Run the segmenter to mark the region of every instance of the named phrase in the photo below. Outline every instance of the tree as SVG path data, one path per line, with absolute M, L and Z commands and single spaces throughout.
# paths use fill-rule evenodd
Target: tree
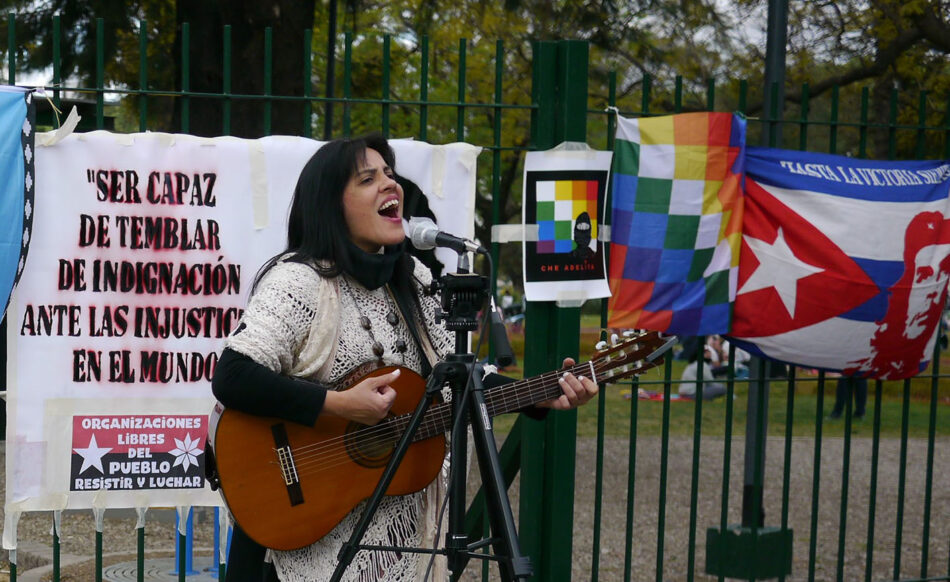
M 743 110 L 752 117 L 761 116 L 766 102 L 761 81 L 764 60 L 766 3 L 762 0 L 725 3 L 715 0 L 507 0 L 501 3 L 478 0 L 345 0 L 338 5 L 340 28 L 351 38 L 350 105 L 334 107 L 333 135 L 379 129 L 388 114 L 390 136 L 417 136 L 439 144 L 459 139 L 494 148 L 496 122 L 501 126 L 501 145 L 480 160 L 477 235 L 487 241 L 493 197 L 500 210 L 499 223 L 520 220 L 521 151 L 529 147 L 532 45 L 535 39 L 581 38 L 591 42 L 589 109 L 602 110 L 607 104 L 609 75 L 617 73 L 617 105 L 628 115 L 640 115 L 646 78 L 650 79 L 649 113 L 706 109 L 710 80 L 716 80 L 715 110 L 734 110 L 740 107 L 739 79 L 750 80 Z M 6 6 L 19 8 L 21 55 L 30 67 L 41 68 L 50 61 L 50 16 L 58 11 L 63 21 L 63 72 L 87 85 L 94 70 L 94 14 L 104 15 L 107 82 L 119 87 L 138 88 L 139 22 L 146 23 L 149 42 L 148 73 L 150 89 L 180 89 L 182 24 L 189 21 L 189 91 L 219 93 L 222 89 L 222 26 L 232 25 L 232 94 L 263 95 L 263 27 L 274 27 L 273 94 L 300 97 L 304 89 L 303 30 L 313 28 L 311 82 L 314 96 L 327 86 L 327 25 L 334 2 L 171 0 L 53 0 L 40 4 L 25 0 L 0 0 Z M 821 0 L 789 3 L 788 57 L 785 111 L 788 121 L 800 117 L 808 97 L 809 119 L 829 120 L 834 92 L 842 114 L 861 111 L 863 90 L 869 94 L 868 116 L 875 125 L 864 153 L 857 131 L 844 125 L 836 135 L 835 151 L 855 155 L 911 157 L 942 155 L 939 131 L 924 135 L 888 127 L 893 102 L 897 111 L 896 123 L 916 125 L 922 113 L 930 125 L 945 124 L 950 80 L 950 0 Z M 187 118 L 189 132 L 214 136 L 223 132 L 221 102 L 194 97 L 187 100 L 148 98 L 149 128 L 179 131 Z M 299 134 L 306 127 L 323 128 L 324 106 L 274 100 L 269 132 Z M 232 99 L 231 134 L 253 138 L 265 133 L 263 99 Z M 335 37 L 335 95 L 342 95 L 344 71 L 343 34 Z M 804 146 L 817 151 L 833 148 L 828 128 L 812 128 Z M 523 109 L 483 107 L 495 101 L 495 63 L 503 59 L 502 102 Z M 607 138 L 602 116 L 589 122 L 588 143 L 604 148 Z M 783 146 L 800 147 L 804 130 L 788 122 Z M 421 100 L 423 66 L 429 68 L 425 83 L 428 100 L 446 105 L 421 106 L 404 102 Z M 139 99 L 123 99 L 124 119 L 137 120 Z M 464 39 L 464 82 L 459 72 L 460 39 Z M 389 105 L 360 101 L 381 99 L 388 90 Z M 503 50 L 496 55 L 496 39 L 504 39 Z M 465 107 L 454 106 L 462 95 Z
M 267 2 L 252 0 L 191 0 L 177 3 L 176 22 L 178 36 L 176 62 L 182 68 L 181 50 L 184 24 L 189 23 L 189 39 L 190 89 L 197 92 L 220 93 L 224 90 L 224 25 L 231 26 L 231 92 L 240 95 L 265 95 L 267 91 L 265 70 L 269 66 L 272 72 L 270 94 L 299 97 L 304 95 L 305 74 L 304 63 L 304 31 L 313 27 L 315 0 L 274 0 Z M 237 136 L 255 138 L 270 134 L 300 134 L 309 120 L 310 104 L 282 100 L 270 102 L 247 99 L 234 99 L 229 133 Z M 215 99 L 193 99 L 189 104 L 188 132 L 196 135 L 211 136 L 223 134 L 224 124 L 221 103 Z M 272 59 L 268 65 L 265 56 L 265 30 L 271 28 Z M 176 126 L 183 118 L 183 102 L 179 100 L 175 112 Z

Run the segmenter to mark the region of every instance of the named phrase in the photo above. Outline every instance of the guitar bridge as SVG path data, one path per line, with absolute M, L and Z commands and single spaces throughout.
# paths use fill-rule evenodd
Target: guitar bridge
M 289 499 L 291 506 L 302 504 L 304 501 L 299 479 L 292 451 L 286 429 L 283 423 L 271 425 L 272 434 L 274 438 L 275 446 L 277 457 L 284 483 L 287 489 Z
M 288 445 L 277 449 L 278 460 L 284 480 L 285 485 L 291 485 L 299 482 L 295 465 L 292 453 Z

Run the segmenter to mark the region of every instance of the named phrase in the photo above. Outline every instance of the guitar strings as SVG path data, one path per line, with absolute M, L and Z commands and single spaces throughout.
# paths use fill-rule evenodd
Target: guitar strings
M 316 443 L 295 448 L 295 465 L 299 473 L 309 474 L 351 462 L 345 448 L 341 451 L 337 443 L 332 442 L 346 439 L 348 435 L 357 446 L 388 444 L 393 440 L 381 437 L 404 428 L 408 425 L 408 414 L 393 418 L 383 426 L 377 425 L 356 431 L 349 434 Z M 486 404 L 492 416 L 497 411 L 499 401 L 506 406 L 499 407 L 507 411 L 513 410 L 512 405 L 525 406 L 543 399 L 547 396 L 556 396 L 556 392 L 548 394 L 549 389 L 557 385 L 555 381 L 564 371 L 560 371 L 543 374 L 535 378 L 518 382 L 524 389 L 515 391 L 511 384 L 494 388 L 486 392 Z M 439 412 L 443 415 L 450 405 L 442 403 L 431 411 L 430 418 L 424 419 L 419 428 L 427 430 L 435 429 L 436 434 L 447 430 L 445 423 L 439 417 Z M 619 364 L 611 360 L 605 360 L 594 364 L 595 373 L 606 379 L 611 378 L 603 372 L 616 368 Z M 590 368 L 590 362 L 573 367 L 570 371 L 575 374 Z M 337 454 L 327 455 L 325 451 L 334 448 L 338 450 Z M 630 355 L 626 355 L 621 362 L 630 360 Z M 637 369 L 641 371 L 655 364 Z M 423 440 L 428 437 L 422 436 L 416 440 Z M 627 371 L 623 375 L 629 375 L 633 371 Z
M 502 402 L 507 404 L 513 400 L 506 395 L 511 394 L 515 397 L 513 402 L 521 407 L 526 406 L 538 401 L 537 395 L 531 385 L 541 384 L 542 388 L 552 385 L 548 377 L 557 377 L 565 371 L 557 371 L 544 374 L 537 377 L 497 387 L 486 392 L 486 402 L 491 405 L 501 397 Z M 601 371 L 617 367 L 621 362 L 630 360 L 632 356 L 640 356 L 639 352 L 647 348 L 642 349 L 633 354 L 627 354 L 618 364 L 606 357 L 634 342 L 628 341 L 601 354 L 594 366 L 596 375 L 596 368 L 601 367 Z M 343 435 L 309 445 L 303 445 L 293 450 L 300 452 L 313 452 L 322 446 L 333 447 L 337 445 L 336 441 L 345 439 L 348 435 Z M 392 417 L 391 421 L 378 424 L 359 431 L 364 437 L 373 436 L 375 431 L 388 432 L 391 426 L 400 424 L 399 417 Z M 569 371 L 576 375 L 589 369 L 592 362 L 586 362 L 572 367 Z M 527 390 L 512 390 L 519 385 L 527 386 Z M 557 396 L 556 390 L 550 397 Z M 547 396 L 542 390 L 540 396 Z M 436 425 L 436 430 L 441 427 Z M 492 408 L 491 413 L 496 409 Z
M 320 472 L 351 462 L 351 456 L 341 442 L 348 439 L 357 447 L 388 445 L 394 441 L 389 435 L 397 434 L 408 425 L 410 415 L 406 414 L 391 418 L 386 422 L 316 443 L 293 448 L 296 469 L 298 475 Z M 492 417 L 497 410 L 510 411 L 556 395 L 552 388 L 559 386 L 556 381 L 565 371 L 547 373 L 515 384 L 521 384 L 520 390 L 512 390 L 513 385 L 505 385 L 486 391 L 486 405 Z M 423 436 L 434 430 L 434 434 L 417 438 L 422 441 L 448 429 L 443 419 L 451 404 L 441 403 L 434 407 L 419 426 Z M 605 379 L 612 378 L 604 373 L 616 368 L 620 365 L 612 360 L 602 359 L 593 365 L 595 373 Z M 576 374 L 590 369 L 591 363 L 587 362 L 573 367 L 569 371 Z M 629 361 L 631 355 L 626 355 L 620 362 Z M 656 364 L 638 369 L 641 371 Z
M 508 411 L 512 401 L 519 405 L 526 405 L 537 401 L 556 394 L 549 394 L 548 387 L 553 387 L 551 380 L 556 379 L 562 372 L 542 374 L 537 378 L 521 382 L 528 389 L 515 392 L 508 385 L 509 390 L 491 389 L 486 396 L 486 401 L 491 413 L 495 413 L 497 401 L 509 404 Z M 345 450 L 339 451 L 335 454 L 315 453 L 296 455 L 300 462 L 295 463 L 298 475 L 320 472 L 351 462 L 350 456 Z M 363 429 L 349 435 L 360 445 L 365 446 L 370 443 L 374 446 L 392 443 L 391 439 L 380 439 L 380 428 L 376 426 Z M 385 428 L 387 433 L 391 429 L 398 430 L 405 427 L 409 422 L 406 414 L 391 420 Z M 444 432 L 446 428 L 445 422 L 439 422 L 439 417 L 432 420 L 424 420 L 420 428 L 436 428 L 438 432 Z M 603 372 L 617 367 L 616 363 L 606 361 L 602 364 L 594 364 L 596 374 L 598 369 L 604 378 Z M 434 412 L 434 416 L 448 408 L 448 404 L 439 404 Z M 590 363 L 572 368 L 573 372 L 589 369 Z M 324 441 L 316 448 L 327 448 Z M 312 444 L 300 448 L 315 448 Z M 535 389 L 539 384 L 542 388 L 541 392 Z M 637 369 L 641 371 L 653 365 Z M 509 393 L 514 394 L 513 398 L 508 397 Z M 332 440 L 338 440 L 343 437 L 337 437 Z
M 390 435 L 402 433 L 408 424 L 410 415 L 401 415 L 391 419 L 382 426 L 378 425 L 356 430 L 342 436 L 311 444 L 293 448 L 294 464 L 298 475 L 319 472 L 351 462 L 351 457 L 342 441 L 348 440 L 356 448 L 376 447 L 394 442 Z M 547 396 L 547 392 L 535 390 L 536 386 L 549 386 L 559 377 L 561 373 L 548 373 L 532 379 L 518 383 L 528 388 L 517 391 L 511 390 L 511 385 L 497 387 L 486 393 L 486 404 L 492 414 L 499 408 L 499 403 L 504 404 L 516 403 L 520 407 L 538 401 L 538 396 Z M 445 417 L 451 405 L 443 402 L 430 411 L 430 416 L 423 420 L 420 429 L 423 435 L 433 436 L 445 432 L 448 427 Z M 589 369 L 589 365 L 577 366 L 577 370 Z M 423 436 L 417 440 L 423 440 L 428 437 Z M 509 397 L 507 393 L 512 393 L 514 397 Z M 509 390 L 497 390 L 505 387 Z

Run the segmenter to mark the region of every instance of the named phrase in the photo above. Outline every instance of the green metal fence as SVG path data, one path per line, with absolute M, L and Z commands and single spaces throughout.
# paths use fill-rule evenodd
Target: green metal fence
M 519 527 L 523 550 L 531 555 L 538 580 L 636 580 L 753 579 L 786 560 L 793 564 L 788 580 L 950 580 L 950 488 L 947 484 L 950 383 L 940 371 L 944 352 L 938 347 L 930 370 L 912 381 L 873 384 L 873 420 L 856 422 L 849 405 L 843 421 L 827 425 L 824 397 L 831 384 L 824 374 L 792 369 L 782 378 L 771 378 L 764 366 L 752 379 L 736 378 L 732 352 L 725 399 L 712 403 L 675 401 L 679 363 L 671 357 L 660 372 L 628 385 L 607 385 L 595 404 L 578 411 L 551 414 L 544 423 L 520 418 L 511 426 L 502 453 L 506 474 L 520 492 Z M 222 86 L 217 92 L 190 91 L 189 26 L 181 27 L 181 76 L 175 87 L 154 87 L 148 76 L 149 33 L 144 21 L 139 28 L 139 77 L 135 87 L 106 80 L 102 20 L 98 21 L 94 86 L 73 86 L 62 76 L 60 24 L 55 20 L 48 94 L 57 108 L 78 100 L 93 121 L 86 128 L 189 131 L 194 100 L 211 100 L 221 107 L 220 135 L 230 135 L 235 103 L 257 102 L 265 134 L 270 133 L 273 106 L 286 102 L 304 104 L 298 134 L 309 137 L 326 124 L 343 136 L 375 128 L 390 136 L 395 126 L 429 142 L 468 141 L 485 148 L 479 170 L 480 190 L 489 194 L 482 208 L 485 228 L 505 221 L 501 200 L 516 187 L 521 152 L 552 147 L 563 141 L 581 141 L 611 150 L 617 114 L 633 117 L 697 110 L 734 110 L 748 114 L 752 139 L 768 124 L 771 145 L 864 156 L 883 150 L 888 158 L 950 157 L 950 96 L 892 92 L 886 119 L 873 115 L 869 90 L 842 88 L 812 99 L 806 84 L 796 106 L 779 107 L 772 91 L 750 89 L 749 83 L 641 78 L 638 97 L 618 100 L 615 72 L 605 82 L 606 98 L 592 96 L 589 47 L 582 41 L 535 42 L 530 55 L 531 91 L 517 98 L 525 79 L 511 79 L 510 63 L 515 51 L 500 41 L 476 47 L 493 71 L 473 82 L 467 63 L 473 46 L 464 39 L 451 51 L 455 78 L 429 73 L 434 64 L 428 40 L 421 39 L 411 67 L 394 61 L 392 38 L 378 39 L 382 75 L 373 95 L 354 90 L 354 37 L 346 33 L 338 79 L 341 95 L 319 96 L 310 79 L 327 64 L 315 62 L 310 30 L 305 31 L 304 94 L 283 96 L 271 90 L 272 37 L 265 34 L 264 93 L 239 95 L 231 91 L 234 62 L 230 28 L 223 29 Z M 531 375 L 558 367 L 563 356 L 588 356 L 576 338 L 599 339 L 606 324 L 606 305 L 600 305 L 600 318 L 545 302 L 527 305 L 524 374 Z M 23 77 L 14 55 L 25 40 L 17 37 L 16 14 L 8 14 L 7 82 Z M 411 98 L 393 98 L 391 72 L 396 68 L 416 75 Z M 178 127 L 152 127 L 149 114 L 173 101 Z M 144 580 L 145 530 L 137 529 L 139 578 Z M 484 529 L 483 511 L 476 499 L 470 514 L 471 531 Z M 102 531 L 95 539 L 96 579 L 102 579 Z M 179 535 L 179 580 L 185 580 L 186 539 Z M 746 402 L 750 391 L 771 404 L 750 411 Z M 756 527 L 734 529 L 749 513 L 761 516 Z M 753 446 L 742 450 L 736 436 L 751 433 Z M 59 564 L 59 538 L 52 536 L 53 564 Z M 517 252 L 492 243 L 495 265 L 503 252 Z M 740 459 L 746 463 L 746 481 L 737 486 Z M 640 390 L 663 395 L 655 399 L 639 399 Z M 855 472 L 855 458 L 869 467 Z M 738 542 L 721 541 L 734 532 Z

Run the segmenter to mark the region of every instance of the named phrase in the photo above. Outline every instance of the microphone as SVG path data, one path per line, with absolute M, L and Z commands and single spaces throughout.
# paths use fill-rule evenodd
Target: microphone
M 411 217 L 409 221 L 409 237 L 413 246 L 420 250 L 428 250 L 437 247 L 450 248 L 458 253 L 473 252 L 487 254 L 487 250 L 473 241 L 459 237 L 440 231 L 437 226 L 431 219 L 424 217 Z

